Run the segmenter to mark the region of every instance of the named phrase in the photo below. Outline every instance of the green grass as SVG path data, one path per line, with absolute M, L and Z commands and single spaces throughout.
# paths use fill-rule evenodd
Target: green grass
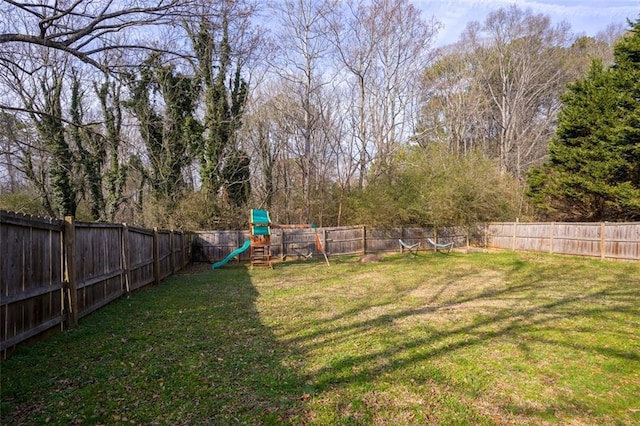
M 391 255 L 379 263 L 361 264 L 354 258 L 332 259 L 331 268 L 320 262 L 278 263 L 273 270 L 232 266 L 213 271 L 200 268 L 170 278 L 157 287 L 135 293 L 82 320 L 79 328 L 21 348 L 1 364 L 2 424 L 221 424 L 410 425 L 573 424 L 624 425 L 640 424 L 640 265 L 522 253 L 452 255 L 422 254 L 416 259 Z

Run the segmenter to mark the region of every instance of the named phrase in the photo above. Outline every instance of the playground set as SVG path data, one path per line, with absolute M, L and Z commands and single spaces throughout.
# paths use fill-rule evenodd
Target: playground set
M 250 261 L 251 267 L 258 266 L 273 267 L 271 256 L 271 232 L 272 228 L 290 229 L 293 228 L 310 228 L 312 225 L 272 225 L 268 211 L 259 209 L 251 209 L 249 221 L 250 239 L 246 240 L 242 246 L 234 250 L 223 259 L 211 265 L 212 269 L 216 269 L 221 267 L 237 256 L 249 249 L 250 249 Z M 315 233 L 315 239 L 316 249 L 323 254 L 327 265 L 330 265 L 327 256 L 319 236 Z

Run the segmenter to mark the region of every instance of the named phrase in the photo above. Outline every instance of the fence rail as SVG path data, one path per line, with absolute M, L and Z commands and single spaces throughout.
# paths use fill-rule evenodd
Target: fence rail
M 163 279 L 185 266 L 190 260 L 191 234 L 182 232 L 136 228 L 121 224 L 86 223 L 76 222 L 71 218 L 64 220 L 46 219 L 0 211 L 0 317 L 0 350 L 5 350 L 51 328 L 75 326 L 79 318 L 83 317 L 127 293 Z

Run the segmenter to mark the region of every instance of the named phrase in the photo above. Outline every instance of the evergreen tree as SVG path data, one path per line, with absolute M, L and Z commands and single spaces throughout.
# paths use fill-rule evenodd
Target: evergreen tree
M 640 220 L 640 19 L 631 24 L 632 28 L 614 47 L 615 65 L 606 69 L 600 61 L 594 61 L 586 77 L 570 85 L 561 99 L 563 104 L 556 133 L 549 146 L 549 161 L 544 165 L 531 171 L 528 179 L 529 189 L 528 193 L 536 206 L 550 219 L 599 221 L 604 220 Z

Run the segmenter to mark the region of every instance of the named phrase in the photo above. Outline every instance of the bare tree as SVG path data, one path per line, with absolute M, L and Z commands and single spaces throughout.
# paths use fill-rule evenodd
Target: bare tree
M 311 221 L 312 190 L 317 169 L 316 160 L 313 155 L 314 144 L 319 144 L 321 138 L 318 127 L 321 120 L 322 87 L 327 84 L 330 45 L 328 41 L 328 23 L 325 17 L 337 7 L 336 0 L 287 0 L 274 5 L 274 10 L 280 25 L 276 38 L 279 48 L 273 65 L 279 78 L 289 82 L 289 87 L 296 96 L 300 111 L 297 127 L 299 131 L 291 141 L 300 165 L 301 175 L 301 185 L 305 207 L 304 220 Z
M 252 154 L 252 187 L 254 191 L 254 204 L 269 209 L 273 219 L 281 223 L 288 223 L 293 220 L 300 205 L 297 195 L 301 194 L 300 188 L 301 180 L 297 151 L 293 150 L 298 132 L 297 127 L 299 119 L 297 98 L 293 97 L 287 81 L 271 81 L 268 85 L 264 84 L 259 91 L 255 92 L 249 103 L 246 119 L 246 125 L 241 132 L 245 148 Z
M 428 22 L 422 19 L 420 11 L 407 0 L 374 0 L 370 2 L 360 1 L 348 1 L 343 12 L 343 16 L 332 24 L 332 39 L 337 49 L 339 61 L 350 76 L 348 83 L 355 97 L 353 116 L 357 118 L 357 124 L 353 130 L 359 142 L 359 187 L 363 187 L 369 161 L 375 161 L 378 172 L 384 172 L 393 153 L 400 144 L 407 141 L 417 126 L 420 75 L 432 59 L 431 45 L 440 26 L 436 20 Z
M 453 45 L 447 48 L 447 53 L 441 53 L 441 58 L 430 67 L 425 70 L 423 99 L 424 105 L 419 130 L 415 136 L 417 142 L 425 147 L 432 143 L 439 143 L 447 145 L 451 151 L 459 155 L 465 155 L 474 150 L 480 149 L 487 153 L 489 133 L 486 126 L 490 104 L 475 80 L 473 69 L 462 46 Z
M 0 194 L 16 192 L 19 189 L 26 183 L 22 177 L 21 168 L 21 164 L 24 160 L 22 153 L 24 147 L 29 146 L 33 137 L 29 132 L 27 124 L 17 119 L 14 115 L 0 111 Z
M 331 39 L 335 46 L 338 60 L 347 71 L 350 77 L 355 81 L 349 84 L 350 93 L 345 93 L 346 100 L 353 97 L 354 101 L 346 104 L 345 108 L 350 111 L 353 118 L 352 125 L 353 133 L 358 143 L 353 147 L 356 155 L 359 172 L 358 188 L 363 189 L 367 172 L 367 168 L 372 157 L 373 149 L 368 123 L 370 112 L 367 107 L 368 84 L 375 65 L 375 48 L 376 40 L 373 36 L 371 28 L 367 28 L 362 18 L 367 14 L 367 4 L 361 1 L 348 1 L 342 14 L 332 16 L 331 27 Z
M 482 25 L 476 22 L 469 24 L 463 36 L 463 43 L 471 48 L 469 58 L 476 73 L 475 78 L 488 97 L 493 112 L 492 123 L 496 125 L 495 148 L 503 174 L 509 172 L 518 179 L 522 179 L 526 171 L 531 165 L 541 161 L 546 154 L 547 143 L 554 129 L 556 115 L 559 107 L 558 97 L 567 81 L 566 49 L 570 36 L 568 24 L 563 23 L 553 26 L 548 16 L 532 14 L 530 10 L 524 10 L 513 6 L 491 13 Z

